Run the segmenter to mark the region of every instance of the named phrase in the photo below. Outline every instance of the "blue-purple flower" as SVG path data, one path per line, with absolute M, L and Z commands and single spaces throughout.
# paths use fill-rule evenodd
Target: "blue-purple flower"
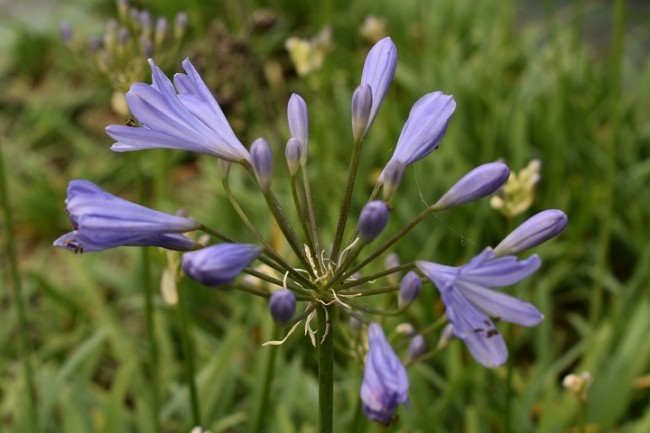
M 438 147 L 447 129 L 451 116 L 455 110 L 456 104 L 453 97 L 438 91 L 427 94 L 419 99 L 413 106 L 399 138 L 394 152 L 387 165 L 397 163 L 404 168 L 410 164 L 425 157 Z M 379 180 L 383 181 L 384 171 Z
M 192 250 L 199 244 L 179 234 L 199 229 L 199 223 L 190 218 L 166 214 L 125 200 L 108 193 L 89 181 L 77 179 L 70 182 L 67 190 L 66 211 L 75 230 L 62 236 L 54 242 L 54 245 L 76 252 L 94 252 L 121 246 L 156 246 L 176 250 Z
M 178 149 L 209 154 L 221 159 L 233 162 L 250 162 L 250 154 L 237 138 L 217 102 L 190 61 L 186 59 L 183 63 L 186 74 L 175 74 L 173 84 L 153 62 L 149 60 L 152 71 L 152 84 L 138 83 L 132 85 L 126 97 L 129 108 L 142 127 L 132 127 L 124 125 L 111 125 L 106 128 L 106 132 L 117 141 L 111 148 L 114 152 L 122 152 L 156 148 Z
M 528 219 L 519 226 L 503 239 L 494 250 L 497 255 L 512 255 L 531 248 L 538 245 L 555 236 L 562 231 L 568 222 L 568 218 L 562 211 L 554 209 L 549 209 L 541 212 Z
M 540 323 L 544 316 L 534 306 L 509 295 L 491 289 L 514 284 L 530 275 L 539 268 L 541 261 L 536 254 L 524 260 L 518 260 L 515 256 L 496 257 L 492 248 L 487 248 L 462 267 L 453 267 L 425 261 L 415 262 L 418 268 L 438 289 L 446 308 L 446 314 L 452 324 L 455 335 L 464 341 L 474 358 L 480 363 L 488 367 L 493 367 L 503 364 L 507 358 L 507 350 L 504 340 L 495 327 L 493 320 L 501 320 L 529 327 Z
M 360 87 L 366 85 L 370 87 L 371 93 L 371 104 L 366 124 L 363 133 L 365 135 L 373 123 L 394 75 L 397 63 L 397 50 L 390 37 L 386 37 L 375 44 L 366 57 L 362 74 Z
M 359 237 L 363 243 L 371 243 L 384 229 L 388 221 L 389 208 L 385 202 L 378 200 L 367 203 L 364 207 L 360 215 L 358 225 Z
M 373 322 L 368 328 L 368 334 L 369 350 L 365 364 L 364 375 L 360 391 L 364 412 L 369 419 L 384 424 L 388 424 L 393 420 L 394 414 L 399 404 L 408 405 L 408 397 L 409 381 L 405 368 L 387 340 L 380 325 Z
M 204 285 L 214 287 L 232 282 L 238 274 L 242 272 L 249 264 L 259 256 L 263 248 L 257 245 L 250 244 L 230 243 L 221 243 L 196 251 L 184 254 L 182 261 L 182 269 L 188 276 Z
M 451 187 L 433 206 L 438 209 L 446 209 L 464 204 L 484 197 L 493 193 L 499 189 L 508 179 L 510 172 L 509 168 L 505 164 L 498 162 L 494 162 L 481 165 L 470 171 Z
M 274 291 L 271 295 L 269 301 L 269 310 L 272 317 L 275 322 L 281 325 L 287 324 L 294 316 L 296 308 L 296 297 L 293 292 L 285 288 Z

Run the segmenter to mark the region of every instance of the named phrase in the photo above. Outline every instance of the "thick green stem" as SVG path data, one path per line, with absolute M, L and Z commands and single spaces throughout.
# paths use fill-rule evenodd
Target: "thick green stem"
M 17 260 L 17 254 L 15 240 L 13 232 L 13 219 L 12 214 L 6 181 L 7 177 L 3 158 L 2 145 L 0 142 L 0 197 L 4 220 L 4 224 L 6 240 L 4 257 L 8 260 L 13 288 L 14 302 L 17 312 L 19 328 L 18 336 L 24 375 L 25 385 L 27 389 L 28 409 L 28 414 L 31 431 L 37 431 L 37 415 L 36 392 L 34 384 L 32 364 L 31 363 L 31 354 L 32 350 L 28 332 L 30 328 L 27 320 L 26 309 L 22 288 L 22 283 Z
M 334 305 L 328 306 L 320 306 L 317 311 L 318 323 L 318 333 L 317 337 L 318 347 L 319 379 L 319 433 L 333 433 L 333 384 L 334 380 L 333 373 L 333 350 L 334 328 Z
M 152 421 L 156 431 L 160 430 L 159 420 L 160 404 L 160 386 L 158 362 L 158 348 L 155 333 L 154 313 L 153 302 L 153 290 L 151 278 L 150 264 L 151 264 L 148 248 L 141 248 L 141 281 L 144 291 L 145 309 L 145 313 L 147 332 L 149 339 L 149 346 L 148 350 L 149 360 L 147 369 L 149 374 L 149 383 L 151 395 L 151 401 Z M 139 163 L 139 159 L 134 159 L 140 201 L 143 203 L 147 201 L 147 193 L 144 185 L 143 174 Z M 162 193 L 165 185 L 164 172 L 157 171 L 157 192 Z M 166 160 L 163 153 L 159 153 L 159 165 L 166 168 Z
M 262 386 L 253 411 L 253 419 L 251 424 L 253 428 L 250 432 L 257 433 L 261 433 L 265 424 L 266 417 L 269 413 L 269 409 L 268 405 L 270 396 L 272 382 L 274 377 L 277 354 L 281 348 L 271 346 L 263 349 L 265 351 L 263 360 L 264 366 Z M 278 340 L 280 333 L 280 328 L 273 326 L 271 340 Z
M 356 140 L 354 144 L 352 157 L 350 163 L 347 183 L 341 207 L 334 241 L 330 257 L 334 258 L 338 256 L 348 216 L 351 198 L 354 187 L 359 161 L 361 150 L 361 140 Z
M 142 248 L 141 258 L 142 262 L 142 283 L 144 290 L 146 323 L 149 340 L 149 385 L 151 390 L 152 406 L 152 418 L 156 431 L 160 430 L 159 420 L 160 396 L 160 383 L 158 363 L 159 356 L 158 353 L 158 347 L 155 332 L 153 297 L 153 288 L 151 280 L 150 267 L 150 259 L 147 248 Z
M 195 376 L 194 355 L 189 333 L 189 321 L 184 290 L 181 286 L 178 295 L 178 303 L 177 307 L 181 331 L 181 336 L 186 365 L 186 379 L 188 384 L 190 395 L 190 401 L 193 425 L 196 426 L 201 426 L 200 410 L 197 387 L 195 380 Z

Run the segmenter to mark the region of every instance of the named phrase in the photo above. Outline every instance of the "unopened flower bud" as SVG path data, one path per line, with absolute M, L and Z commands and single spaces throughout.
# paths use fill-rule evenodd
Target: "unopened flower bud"
M 396 252 L 390 252 L 386 257 L 384 261 L 384 269 L 388 270 L 396 267 L 400 265 L 399 256 Z M 401 272 L 394 272 L 386 276 L 390 285 L 396 285 L 399 283 Z
M 124 27 L 120 27 L 118 31 L 118 40 L 119 44 L 123 46 L 127 44 L 131 38 L 131 35 L 128 29 Z
M 222 243 L 196 251 L 184 254 L 182 261 L 182 269 L 188 276 L 204 285 L 212 287 L 229 283 L 253 261 L 257 258 L 262 251 L 262 248 L 256 245 L 232 243 Z
M 186 12 L 179 12 L 176 16 L 174 22 L 174 37 L 178 40 L 182 39 L 185 33 L 187 27 L 188 21 L 188 16 Z
M 388 221 L 388 216 L 389 210 L 388 206 L 384 201 L 376 200 L 366 204 L 363 209 L 360 216 L 358 226 L 359 232 L 359 236 L 362 242 L 369 243 L 373 241 L 384 229 Z
M 65 21 L 61 21 L 59 27 L 60 36 L 66 47 L 66 48 L 70 49 L 72 45 L 73 33 L 72 29 L 69 24 L 69 23 Z
M 142 34 L 146 35 L 150 38 L 152 31 L 152 20 L 150 12 L 147 10 L 143 10 L 139 12 L 138 21 L 140 25 L 142 30 Z
M 269 307 L 270 313 L 274 321 L 280 325 L 285 325 L 293 318 L 296 308 L 296 298 L 292 291 L 284 288 L 272 292 L 269 302 Z
M 143 35 L 140 38 L 140 48 L 144 58 L 150 58 L 153 56 L 154 52 L 154 45 L 150 38 L 147 37 Z
M 438 348 L 441 348 L 449 344 L 455 336 L 454 328 L 452 323 L 448 323 L 443 329 L 438 342 Z
M 291 176 L 294 176 L 296 174 L 300 164 L 302 152 L 302 146 L 299 139 L 292 137 L 287 143 L 285 150 L 285 155 L 287 162 L 288 168 Z
M 168 23 L 166 17 L 159 17 L 156 21 L 156 26 L 154 36 L 154 42 L 156 46 L 160 47 L 164 41 L 168 30 Z
M 407 353 L 408 360 L 412 362 L 424 354 L 427 350 L 427 345 L 425 340 L 423 336 L 419 334 L 417 334 L 410 340 Z
M 350 316 L 349 323 L 350 328 L 356 333 L 360 333 L 363 329 L 363 322 L 362 322 L 354 316 Z
M 415 331 L 415 329 L 411 323 L 406 322 L 398 324 L 395 328 L 395 330 L 398 334 L 406 336 L 410 336 L 414 335 Z
M 367 127 L 372 107 L 372 92 L 370 86 L 366 84 L 362 84 L 357 87 L 353 94 L 351 108 L 353 137 L 355 141 L 361 140 L 365 134 Z
M 385 200 L 389 200 L 395 192 L 401 182 L 405 168 L 404 164 L 397 160 L 388 162 L 381 175 L 380 180 L 383 184 L 383 194 Z
M 562 384 L 565 388 L 578 397 L 583 402 L 587 400 L 587 390 L 590 385 L 592 381 L 592 377 L 590 373 L 585 371 L 579 375 L 574 374 L 570 374 L 564 377 Z
M 289 128 L 291 136 L 296 138 L 300 141 L 301 147 L 301 164 L 307 161 L 308 138 L 308 113 L 306 104 L 303 98 L 299 95 L 294 93 L 290 98 L 288 103 L 287 112 Z
M 267 141 L 262 138 L 258 138 L 251 144 L 250 153 L 253 166 L 259 185 L 262 191 L 267 192 L 270 188 L 272 176 L 272 163 L 273 163 L 271 150 Z
M 420 277 L 414 272 L 410 271 L 403 278 L 400 283 L 398 298 L 398 305 L 400 309 L 408 307 L 417 297 L 419 295 L 422 284 Z
M 555 236 L 564 229 L 568 221 L 567 216 L 560 210 L 551 209 L 540 212 L 527 220 L 519 226 L 501 241 L 494 250 L 496 256 L 513 255 L 536 246 Z
M 507 181 L 510 172 L 508 168 L 505 164 L 499 162 L 495 162 L 481 165 L 472 170 L 464 176 L 445 193 L 434 205 L 435 208 L 440 210 L 455 207 L 484 197 L 494 192 L 503 184 Z

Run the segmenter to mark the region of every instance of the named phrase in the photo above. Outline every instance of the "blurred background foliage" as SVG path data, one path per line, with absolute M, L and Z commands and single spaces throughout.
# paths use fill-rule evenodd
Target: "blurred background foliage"
M 501 158 L 518 171 L 535 158 L 543 162 L 534 207 L 514 221 L 506 221 L 484 201 L 438 215 L 419 226 L 396 248 L 403 263 L 419 258 L 451 264 L 461 263 L 487 245 L 495 245 L 511 225 L 544 208 L 561 208 L 569 217 L 569 226 L 559 238 L 537 249 L 544 263 L 540 272 L 514 289 L 518 296 L 535 303 L 547 317 L 539 328 L 509 330 L 512 357 L 514 405 L 509 416 L 505 367 L 487 371 L 471 360 L 461 342 L 453 342 L 440 356 L 411 367 L 411 408 L 399 410 L 399 421 L 390 432 L 577 432 L 582 406 L 561 384 L 566 373 L 589 371 L 593 379 L 586 405 L 587 432 L 650 432 L 650 244 L 647 233 L 650 211 L 650 8 L 645 1 L 503 1 L 445 0 L 305 1 L 224 0 L 219 2 L 158 0 L 132 3 L 172 22 L 178 12 L 187 12 L 188 23 L 183 42 L 171 55 L 164 44 L 152 57 L 168 56 L 163 66 L 169 74 L 180 70 L 180 60 L 189 56 L 214 92 L 243 144 L 264 135 L 276 153 L 274 188 L 280 197 L 289 197 L 282 154 L 287 137 L 286 103 L 292 91 L 302 94 L 310 110 L 310 171 L 321 228 L 331 238 L 344 185 L 351 144 L 349 105 L 371 40 L 359 30 L 368 16 L 379 18 L 397 46 L 399 61 L 395 79 L 364 146 L 352 213 L 359 211 L 392 151 L 413 101 L 426 92 L 441 90 L 456 97 L 457 109 L 440 150 L 408 170 L 395 200 L 388 232 L 394 232 L 474 166 Z M 28 332 L 38 400 L 36 422 L 39 432 L 156 432 L 149 410 L 153 387 L 147 354 L 150 347 L 143 314 L 142 255 L 130 248 L 79 256 L 51 248 L 52 241 L 69 229 L 63 202 L 68 180 L 86 177 L 112 193 L 170 212 L 182 207 L 197 219 L 242 241 L 252 241 L 223 196 L 216 159 L 179 152 L 154 150 L 130 154 L 113 154 L 103 127 L 127 119 L 115 111 L 113 84 L 94 66 L 87 40 L 105 33 L 107 19 L 118 17 L 115 3 L 105 0 L 4 2 L 0 2 L 0 140 L 9 175 L 9 191 L 29 325 Z M 293 433 L 317 431 L 316 358 L 306 339 L 296 335 L 279 349 L 260 348 L 274 333 L 265 302 L 232 292 L 210 290 L 186 281 L 182 287 L 188 293 L 204 427 L 216 432 L 249 432 L 250 413 L 258 401 L 264 363 L 272 349 L 279 351 L 265 431 Z M 24 362 L 17 338 L 19 328 L 8 276 L 7 258 L 2 256 L 0 304 L 0 427 L 3 432 L 28 432 L 31 420 L 23 374 Z M 155 296 L 156 340 L 159 346 L 160 432 L 188 432 L 192 427 L 175 309 Z M 357 408 L 362 365 L 348 344 L 357 339 L 342 316 L 336 363 L 335 416 L 337 431 L 347 431 Z M 284 45 L 288 38 L 314 39 L 327 28 L 332 38 L 321 47 L 322 65 L 300 76 Z M 429 285 L 405 317 L 383 323 L 387 329 L 405 320 L 421 330 L 444 311 L 436 291 Z M 262 231 L 272 231 L 260 196 L 241 169 L 232 171 L 233 188 Z M 59 22 L 69 22 L 77 49 L 68 50 L 59 35 Z M 154 279 L 159 281 L 165 255 L 152 249 Z M 376 432 L 378 427 L 361 421 L 355 432 Z M 406 349 L 407 339 L 393 333 L 395 347 Z M 435 346 L 438 334 L 428 334 L 428 344 Z

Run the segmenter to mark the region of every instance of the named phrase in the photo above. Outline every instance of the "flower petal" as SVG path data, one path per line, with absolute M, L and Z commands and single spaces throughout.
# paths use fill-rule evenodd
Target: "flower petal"
M 485 313 L 493 318 L 497 318 L 504 321 L 529 327 L 538 325 L 544 317 L 535 306 L 510 295 L 474 284 L 459 280 L 455 286 L 470 303 Z
M 473 356 L 478 362 L 487 367 L 495 367 L 504 363 L 507 359 L 507 348 L 503 339 L 491 320 L 476 308 L 460 293 L 449 287 L 440 291 L 446 307 L 448 317 L 452 323 L 455 335 L 462 339 Z

